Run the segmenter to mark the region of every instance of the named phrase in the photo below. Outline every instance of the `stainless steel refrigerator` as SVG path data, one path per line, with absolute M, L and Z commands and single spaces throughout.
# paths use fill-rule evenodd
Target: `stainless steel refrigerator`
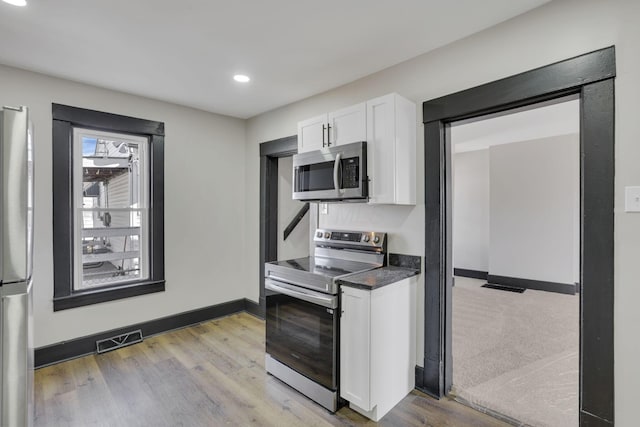
M 33 148 L 31 127 L 27 107 L 3 107 L 0 113 L 0 387 L 0 427 L 20 427 L 33 425 L 33 363 L 32 320 L 32 264 L 33 242 Z

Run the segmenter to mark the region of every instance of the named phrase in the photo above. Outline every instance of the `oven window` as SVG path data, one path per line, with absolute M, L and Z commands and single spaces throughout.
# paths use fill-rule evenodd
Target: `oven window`
M 334 310 L 306 302 L 289 296 L 267 291 L 266 350 L 272 357 L 300 373 L 326 387 L 335 390 L 337 386 L 336 364 L 337 326 L 337 316 L 334 316 Z
M 297 186 L 296 191 L 300 192 L 330 190 L 334 189 L 333 175 L 334 161 L 318 163 L 296 167 L 297 181 Z

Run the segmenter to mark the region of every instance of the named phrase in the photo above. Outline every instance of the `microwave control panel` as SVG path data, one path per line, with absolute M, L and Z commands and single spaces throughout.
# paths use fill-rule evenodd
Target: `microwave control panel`
M 357 188 L 360 186 L 359 179 L 359 158 L 347 158 L 342 161 L 342 188 Z

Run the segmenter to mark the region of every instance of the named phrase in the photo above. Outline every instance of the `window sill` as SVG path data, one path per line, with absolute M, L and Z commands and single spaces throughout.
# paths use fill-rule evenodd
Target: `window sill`
M 77 292 L 69 296 L 54 298 L 53 303 L 54 312 L 74 308 L 122 299 L 136 296 L 165 291 L 165 280 L 160 281 L 141 282 L 115 288 L 103 289 L 88 291 Z

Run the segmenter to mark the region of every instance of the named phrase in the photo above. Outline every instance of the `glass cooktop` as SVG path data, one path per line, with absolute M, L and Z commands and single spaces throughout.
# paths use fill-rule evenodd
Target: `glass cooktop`
M 369 270 L 377 267 L 377 265 L 360 262 L 343 260 L 332 258 L 310 257 L 271 262 L 270 264 L 320 275 L 333 278 L 339 276 Z

